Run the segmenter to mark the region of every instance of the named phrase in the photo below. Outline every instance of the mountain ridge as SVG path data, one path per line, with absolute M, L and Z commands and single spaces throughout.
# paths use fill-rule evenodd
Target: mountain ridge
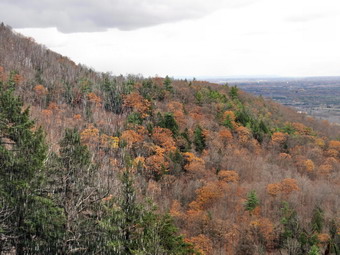
M 157 204 L 159 213 L 169 213 L 185 238 L 185 242 L 192 244 L 196 251 L 202 254 L 305 254 L 317 249 L 321 252 L 335 254 L 340 240 L 338 231 L 334 233 L 334 228 L 339 229 L 340 144 L 339 140 L 340 128 L 329 123 L 318 121 L 268 100 L 245 93 L 235 86 L 219 85 L 202 81 L 186 81 L 157 77 L 145 79 L 139 76 L 113 76 L 93 71 L 45 48 L 1 25 L 0 30 L 0 75 L 3 82 L 9 79 L 15 86 L 15 92 L 30 109 L 31 115 L 44 130 L 49 148 L 46 168 L 50 170 L 50 189 L 57 181 L 58 168 L 53 168 L 53 158 L 62 155 L 61 150 L 65 129 L 78 129 L 81 146 L 86 146 L 92 155 L 91 161 L 96 167 L 93 193 L 105 189 L 104 202 L 122 198 L 118 191 L 120 176 L 127 170 L 132 173 L 138 201 L 144 204 L 144 198 L 149 197 Z M 90 222 L 95 210 L 89 206 L 82 216 Z M 171 250 L 152 254 L 192 254 L 188 251 L 181 253 L 171 253 Z M 76 247 L 91 255 L 90 247 Z M 79 185 L 86 187 L 86 180 L 79 177 Z M 101 209 L 96 217 L 100 218 L 105 210 Z

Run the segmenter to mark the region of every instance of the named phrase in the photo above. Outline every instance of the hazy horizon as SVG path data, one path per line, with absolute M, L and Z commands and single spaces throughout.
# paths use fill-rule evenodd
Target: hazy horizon
M 0 2 L 0 12 L 3 22 L 11 26 L 20 33 L 32 37 L 38 42 L 55 51 L 70 58 L 76 62 L 89 66 L 100 72 L 111 72 L 116 75 L 133 73 L 145 76 L 163 76 L 167 75 L 177 77 L 192 76 L 190 77 L 207 76 L 258 77 L 262 76 L 287 77 L 339 76 L 340 52 L 338 48 L 340 41 L 340 32 L 335 25 L 340 23 L 340 3 L 335 0 L 302 0 L 298 2 L 291 0 L 282 1 L 256 0 L 214 0 L 210 2 L 189 0 L 181 1 L 166 0 L 161 3 L 155 0 L 148 0 L 141 2 L 135 0 L 95 2 L 87 0 L 80 5 L 78 1 L 60 1 L 56 3 L 46 0 L 33 3 L 22 0 L 14 1 L 5 0 Z

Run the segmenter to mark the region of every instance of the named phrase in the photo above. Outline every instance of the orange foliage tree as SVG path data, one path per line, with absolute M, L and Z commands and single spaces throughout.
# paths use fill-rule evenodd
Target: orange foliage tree
M 192 243 L 197 250 L 203 255 L 208 255 L 212 254 L 213 249 L 213 245 L 212 241 L 205 235 L 201 234 L 199 235 L 194 237 L 188 238 L 185 241 L 189 243 Z
M 47 90 L 43 85 L 39 84 L 37 85 L 32 89 L 34 90 L 36 94 L 40 96 L 45 95 L 47 94 Z
M 239 180 L 239 176 L 237 172 L 229 170 L 221 170 L 220 172 L 219 170 L 218 177 L 219 179 L 228 183 L 230 182 L 235 183 L 237 183 Z
M 167 151 L 172 151 L 176 150 L 176 145 L 174 140 L 172 137 L 172 131 L 166 128 L 156 127 L 153 130 L 153 132 L 152 137 L 156 144 L 160 145 L 163 148 Z
M 145 118 L 149 116 L 149 114 L 151 103 L 146 99 L 136 92 L 129 94 L 124 96 L 124 105 L 125 107 L 129 107 L 133 109 L 133 111 L 137 112 L 142 116 L 140 117 Z
M 297 183 L 295 179 L 289 178 L 287 178 L 278 183 L 268 184 L 267 187 L 267 193 L 274 197 L 280 194 L 283 194 L 288 195 L 294 191 L 296 191 L 300 190 Z
M 134 144 L 143 141 L 143 136 L 137 133 L 136 131 L 132 130 L 126 130 L 122 133 L 121 138 L 122 140 L 126 141 L 129 147 L 130 147 Z

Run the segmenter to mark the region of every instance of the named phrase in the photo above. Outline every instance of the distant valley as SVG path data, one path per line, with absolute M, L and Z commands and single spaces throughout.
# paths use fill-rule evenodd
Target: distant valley
M 334 123 L 340 124 L 340 77 L 318 77 L 296 78 L 224 78 L 218 77 L 220 78 L 209 78 L 209 81 L 221 84 L 227 83 L 232 86 L 236 85 L 246 92 L 272 99 L 282 104 L 296 108 L 298 112 L 305 113 L 319 119 L 324 119 Z

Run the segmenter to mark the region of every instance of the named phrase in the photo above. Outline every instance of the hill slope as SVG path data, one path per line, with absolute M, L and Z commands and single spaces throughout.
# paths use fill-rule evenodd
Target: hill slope
M 127 172 L 132 173 L 140 203 L 148 196 L 158 205 L 158 214 L 169 212 L 188 243 L 192 243 L 201 254 L 305 254 L 318 250 L 335 254 L 339 248 L 340 168 L 340 129 L 326 122 L 320 122 L 268 100 L 247 94 L 237 88 L 197 81 L 175 80 L 157 77 L 146 79 L 138 76 L 118 77 L 97 73 L 41 46 L 1 25 L 0 30 L 0 78 L 4 84 L 14 83 L 16 95 L 23 99 L 25 105 L 30 105 L 31 115 L 45 131 L 49 149 L 45 166 L 48 170 L 47 186 L 60 208 L 65 209 L 60 202 L 63 198 L 54 191 L 63 177 L 57 174 L 62 167 L 56 167 L 55 158 L 61 157 L 66 128 L 75 128 L 79 130 L 82 145 L 86 145 L 92 155 L 91 162 L 95 167 L 91 185 L 80 175 L 74 182 L 83 190 L 91 187 L 87 197 L 100 202 L 96 207 L 99 212 L 88 206 L 85 213 L 100 218 L 105 210 L 100 203 L 123 198 L 118 191 L 120 176 Z M 156 251 L 151 254 L 191 254 L 187 253 L 171 253 Z M 90 247 L 78 247 L 83 253 L 90 252 Z

